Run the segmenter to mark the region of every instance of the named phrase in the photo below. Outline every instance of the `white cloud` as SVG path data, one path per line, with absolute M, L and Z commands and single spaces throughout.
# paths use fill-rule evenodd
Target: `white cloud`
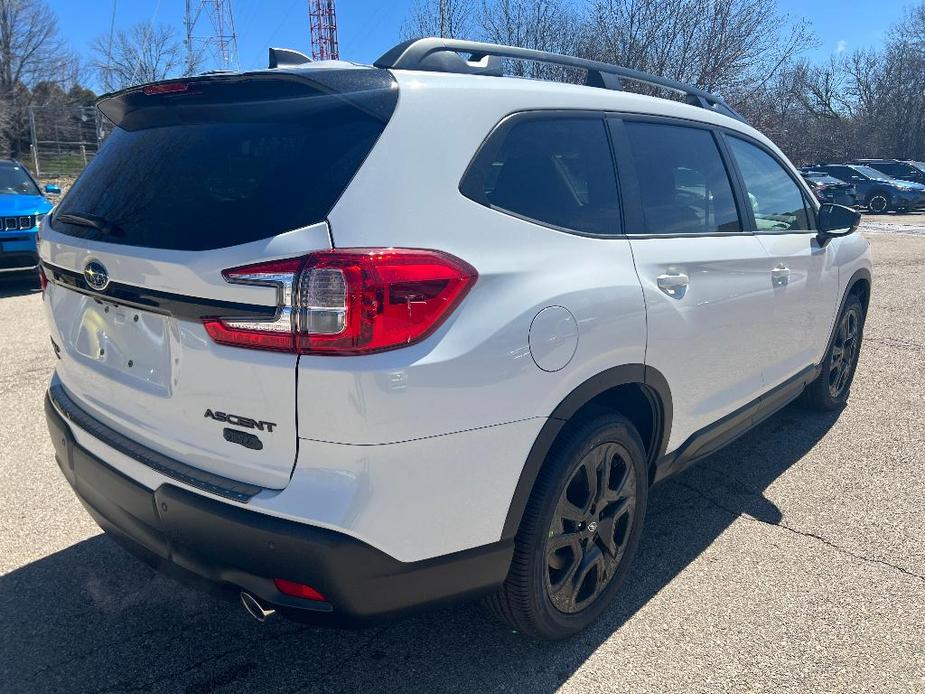
M 837 41 L 835 52 L 837 54 L 843 53 L 846 49 L 848 44 L 846 40 L 842 39 Z

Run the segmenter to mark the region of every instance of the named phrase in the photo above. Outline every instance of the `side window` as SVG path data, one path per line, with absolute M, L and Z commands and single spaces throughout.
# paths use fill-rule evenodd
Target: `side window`
M 758 146 L 735 137 L 729 137 L 728 142 L 737 162 L 754 215 L 758 232 L 767 231 L 805 230 L 810 229 L 804 198 L 799 187 L 782 166 L 769 154 Z
M 742 231 L 730 181 L 711 131 L 690 127 L 631 121 L 624 121 L 640 191 L 644 229 L 628 229 L 627 233 L 666 234 L 689 233 L 707 234 Z
M 462 194 L 481 204 L 544 224 L 591 234 L 606 235 L 620 234 L 620 214 L 618 193 L 610 147 L 603 119 L 575 117 L 548 117 L 517 121 L 508 128 L 499 130 L 484 146 L 467 172 L 460 186 Z
M 845 182 L 850 182 L 854 180 L 864 180 L 856 171 L 848 167 L 842 166 L 834 166 L 827 169 L 833 176 Z

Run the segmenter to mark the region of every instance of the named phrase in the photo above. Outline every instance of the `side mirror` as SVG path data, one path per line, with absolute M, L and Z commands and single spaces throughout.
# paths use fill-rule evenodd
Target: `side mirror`
M 53 184 L 46 184 L 44 187 L 44 193 L 51 195 L 61 195 L 61 190 L 60 186 Z
M 858 227 L 861 220 L 861 214 L 857 211 L 848 207 L 831 203 L 822 203 L 817 215 L 817 237 L 821 246 L 831 238 L 846 236 L 854 232 Z

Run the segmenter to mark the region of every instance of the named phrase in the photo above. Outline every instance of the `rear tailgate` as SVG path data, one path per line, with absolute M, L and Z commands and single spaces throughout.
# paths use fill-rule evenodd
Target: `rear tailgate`
M 278 288 L 227 282 L 222 270 L 252 263 L 299 256 L 332 246 L 325 217 L 383 131 L 397 99 L 391 76 L 382 71 L 365 69 L 313 70 L 296 75 L 267 73 L 197 78 L 166 89 L 131 90 L 103 100 L 99 108 L 119 125 L 43 227 L 39 251 L 49 283 L 45 304 L 60 358 L 56 371 L 65 390 L 85 411 L 119 433 L 176 460 L 234 480 L 279 489 L 287 485 L 297 455 L 296 354 L 218 345 L 208 335 L 201 320 L 217 316 L 271 320 L 283 313 L 287 292 Z

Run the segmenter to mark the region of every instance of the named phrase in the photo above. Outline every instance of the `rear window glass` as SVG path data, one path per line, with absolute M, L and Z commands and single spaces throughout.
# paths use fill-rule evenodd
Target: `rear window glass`
M 177 122 L 176 112 L 159 125 L 157 109 L 145 127 L 127 130 L 118 126 L 60 204 L 53 222 L 55 230 L 78 237 L 128 245 L 177 250 L 206 250 L 250 242 L 323 221 L 380 136 L 393 110 L 397 95 L 390 76 L 383 72 L 386 82 L 371 90 L 369 77 L 364 76 L 362 93 L 305 95 L 273 102 L 264 97 L 252 103 L 240 97 L 244 87 L 235 87 L 235 102 L 191 111 L 193 122 Z M 64 213 L 103 220 L 113 231 L 104 235 L 96 229 L 58 220 Z
M 728 175 L 713 137 L 709 131 L 689 127 L 630 121 L 625 123 L 640 191 L 644 229 L 627 229 L 627 233 L 662 234 L 724 233 L 742 231 Z
M 594 235 L 620 234 L 620 214 L 616 179 L 605 124 L 601 118 L 543 117 L 521 120 L 496 132 L 480 152 L 460 186 L 463 194 L 481 204 L 544 224 Z

